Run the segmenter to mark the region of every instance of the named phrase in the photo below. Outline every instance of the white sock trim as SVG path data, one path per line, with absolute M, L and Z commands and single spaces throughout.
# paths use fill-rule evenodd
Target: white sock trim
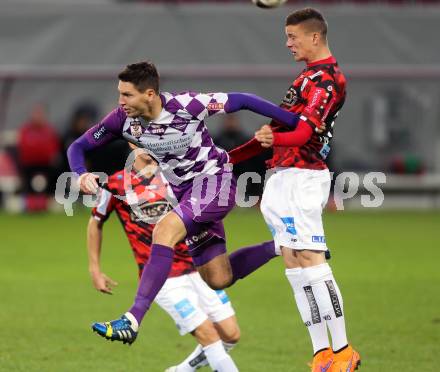
M 228 353 L 236 346 L 238 342 L 236 343 L 230 343 L 222 341 L 223 346 L 226 352 Z
M 136 332 L 138 331 L 139 327 L 139 325 L 136 319 L 132 313 L 128 312 L 127 311 L 124 315 L 126 316 L 129 321 L 130 319 L 132 329 Z

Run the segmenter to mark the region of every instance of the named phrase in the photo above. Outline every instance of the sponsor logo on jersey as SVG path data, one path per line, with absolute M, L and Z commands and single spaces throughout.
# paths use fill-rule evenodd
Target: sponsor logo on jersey
M 320 88 L 316 88 L 316 89 L 310 102 L 308 105 L 309 109 L 311 107 L 314 107 L 318 105 L 324 94 L 324 89 Z
M 324 243 L 324 244 L 326 243 L 325 236 L 312 236 L 312 242 L 315 243 Z
M 143 133 L 141 124 L 139 120 L 133 120 L 130 124 L 130 132 L 132 136 L 137 138 L 141 137 Z
M 158 135 L 164 134 L 165 130 L 166 130 L 162 125 L 154 124 L 150 124 L 149 129 L 149 131 L 153 134 L 160 134 Z
M 99 140 L 104 134 L 106 132 L 106 128 L 103 126 L 100 127 L 100 128 L 96 130 L 93 134 L 93 136 L 95 140 Z
M 162 217 L 166 213 L 171 210 L 171 205 L 166 200 L 153 202 L 146 201 L 137 205 L 137 207 L 131 209 L 131 217 L 132 221 L 137 222 L 139 221 L 149 223 L 154 223 Z
M 224 109 L 224 104 L 222 103 L 216 102 L 212 102 L 214 103 L 208 103 L 207 108 L 210 111 L 219 111 Z
M 195 309 L 188 299 L 184 299 L 174 305 L 175 308 L 179 314 L 182 318 L 186 318 L 187 317 L 194 312 L 195 312 Z

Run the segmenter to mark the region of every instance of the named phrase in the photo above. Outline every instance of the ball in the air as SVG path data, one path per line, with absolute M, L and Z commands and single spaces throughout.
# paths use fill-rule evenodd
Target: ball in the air
M 261 8 L 267 8 L 265 9 L 271 8 L 275 8 L 283 4 L 288 0 L 252 0 L 252 3 L 257 6 Z

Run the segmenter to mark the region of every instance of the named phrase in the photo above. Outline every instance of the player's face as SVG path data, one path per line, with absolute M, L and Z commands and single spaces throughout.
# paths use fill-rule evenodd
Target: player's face
M 285 33 L 287 38 L 286 42 L 286 46 L 291 52 L 295 61 L 303 61 L 308 62 L 311 60 L 314 53 L 314 47 L 316 44 L 316 33 L 312 32 L 309 32 L 300 24 L 296 25 L 290 25 L 285 27 Z
M 136 88 L 132 83 L 128 82 L 119 81 L 118 87 L 119 95 L 119 104 L 123 109 L 128 117 L 133 117 L 146 116 L 148 117 L 151 111 L 151 105 L 153 98 L 155 94 L 153 89 L 148 89 L 144 92 L 139 92 Z

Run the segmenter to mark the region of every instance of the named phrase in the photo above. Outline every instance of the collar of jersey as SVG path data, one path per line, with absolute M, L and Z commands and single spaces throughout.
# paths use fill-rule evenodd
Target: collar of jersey
M 326 64 L 333 64 L 337 63 L 336 59 L 332 56 L 329 57 L 324 59 L 323 59 L 310 63 L 307 64 L 307 67 L 312 67 L 317 65 Z

